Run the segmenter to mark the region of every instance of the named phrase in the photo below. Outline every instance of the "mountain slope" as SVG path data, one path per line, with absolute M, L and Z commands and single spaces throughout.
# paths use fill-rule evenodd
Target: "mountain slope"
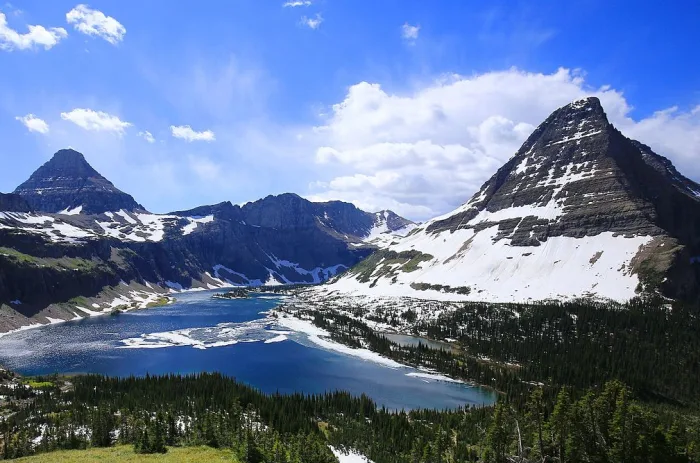
M 31 209 L 28 203 L 20 196 L 16 194 L 8 194 L 0 193 L 0 211 L 25 212 L 30 212 Z
M 538 127 L 513 157 L 491 177 L 467 203 L 450 213 L 427 222 L 399 242 L 380 251 L 328 288 L 359 293 L 499 301 L 520 301 L 590 296 L 626 300 L 643 290 L 659 290 L 668 296 L 693 299 L 698 297 L 700 252 L 700 185 L 680 175 L 669 161 L 640 143 L 626 138 L 610 124 L 597 98 L 587 98 L 558 109 Z
M 92 214 L 122 210 L 131 211 L 146 210 L 129 195 L 119 190 L 109 181 L 92 168 L 81 153 L 71 149 L 65 149 L 57 152 L 52 158 L 33 173 L 27 181 L 16 188 L 15 193 L 21 196 L 37 211 L 57 213 L 63 211 L 75 213 L 81 212 Z

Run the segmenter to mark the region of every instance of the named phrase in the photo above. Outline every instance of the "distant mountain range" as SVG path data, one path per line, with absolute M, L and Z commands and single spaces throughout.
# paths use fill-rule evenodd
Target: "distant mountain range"
M 492 176 L 468 202 L 454 211 L 424 223 L 403 238 L 395 240 L 331 284 L 325 290 L 350 294 L 495 301 L 520 301 L 588 297 L 628 300 L 638 294 L 654 292 L 673 298 L 698 300 L 700 292 L 700 185 L 681 175 L 668 160 L 641 143 L 627 138 L 610 124 L 598 99 L 593 97 L 574 102 L 555 111 L 531 135 L 513 157 Z
M 627 138 L 610 124 L 598 99 L 586 98 L 557 109 L 531 135 L 513 157 L 492 176 L 468 202 L 452 212 L 418 225 L 389 211 L 365 212 L 345 202 L 312 203 L 292 193 L 272 196 L 240 206 L 227 202 L 164 214 L 152 214 L 92 168 L 80 152 L 61 149 L 11 194 L 0 194 L 0 331 L 37 324 L 156 304 L 168 292 L 236 285 L 331 282 L 318 291 L 375 296 L 406 296 L 430 299 L 463 299 L 504 302 L 588 297 L 627 300 L 637 295 L 655 293 L 672 298 L 700 300 L 700 185 L 681 175 L 668 160 L 641 143 Z
M 408 233 L 416 225 L 390 211 L 370 213 L 343 202 L 313 203 L 294 194 L 272 196 L 240 206 L 228 202 L 165 214 L 152 214 L 90 166 L 81 153 L 68 149 L 59 151 L 11 194 L 0 194 L 0 330 L 36 323 L 73 318 L 109 311 L 116 307 L 142 306 L 155 302 L 153 295 L 190 288 L 213 288 L 230 284 L 251 285 L 322 282 L 357 263 L 376 249 L 375 245 L 391 241 L 397 235 Z

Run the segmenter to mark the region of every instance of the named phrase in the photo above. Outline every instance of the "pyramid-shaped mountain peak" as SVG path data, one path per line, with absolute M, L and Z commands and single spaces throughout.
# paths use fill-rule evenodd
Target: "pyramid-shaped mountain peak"
M 551 236 L 577 236 L 594 235 L 607 231 L 619 233 L 658 233 L 660 223 L 657 219 L 665 216 L 668 212 L 654 204 L 663 196 L 679 193 L 697 202 L 700 186 L 679 174 L 667 159 L 654 153 L 649 147 L 625 137 L 610 124 L 598 98 L 590 97 L 566 105 L 556 110 L 539 126 L 510 160 L 495 173 L 469 201 L 446 219 L 434 221 L 432 228 L 464 226 L 478 222 L 485 216 L 507 218 L 517 225 L 515 219 L 525 219 L 532 226 L 516 228 L 515 243 L 536 245 Z
M 405 274 L 381 265 L 368 277 L 366 271 L 358 279 L 352 272 L 338 283 L 339 287 L 374 294 L 364 281 L 370 281 L 373 288 L 391 288 L 392 294 L 423 296 L 421 292 L 434 288 L 450 288 L 475 299 L 499 301 L 522 301 L 554 298 L 595 296 L 623 301 L 651 288 L 673 298 L 694 299 L 700 297 L 700 278 L 693 266 L 700 254 L 700 185 L 680 174 L 669 160 L 657 154 L 648 146 L 627 138 L 610 124 L 599 99 L 591 97 L 568 104 L 554 111 L 532 134 L 521 147 L 479 190 L 469 201 L 453 211 L 426 223 L 388 249 L 398 253 L 405 251 L 424 253 L 425 263 Z
M 23 197 L 33 209 L 39 211 L 57 213 L 63 211 L 76 211 L 89 214 L 97 214 L 109 211 L 117 211 L 123 209 L 128 211 L 145 210 L 131 196 L 119 190 L 88 163 L 82 153 L 69 148 L 60 150 L 54 154 L 51 159 L 36 170 L 29 179 L 16 188 L 15 193 Z
M 88 163 L 83 154 L 73 149 L 61 149 L 55 153 L 50 160 L 38 169 L 34 174 L 46 172 L 60 173 L 76 177 L 101 177 L 101 175 Z

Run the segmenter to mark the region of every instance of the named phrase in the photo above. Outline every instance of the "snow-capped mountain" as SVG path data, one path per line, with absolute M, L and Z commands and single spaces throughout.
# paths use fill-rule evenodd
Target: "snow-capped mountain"
M 120 191 L 88 164 L 82 154 L 72 150 L 60 150 L 12 194 L 0 195 L 0 315 L 0 332 L 8 319 L 16 319 L 10 327 L 36 322 L 43 323 L 48 312 L 51 319 L 64 319 L 82 315 L 71 308 L 56 308 L 54 304 L 85 296 L 93 298 L 98 307 L 81 307 L 87 311 L 109 309 L 114 301 L 121 301 L 130 294 L 137 300 L 144 299 L 149 291 L 170 291 L 195 287 L 210 288 L 231 284 L 250 285 L 323 282 L 357 263 L 376 248 L 366 241 L 380 228 L 388 233 L 410 226 L 410 222 L 389 211 L 376 214 L 363 211 L 350 204 L 340 202 L 314 203 L 293 194 L 272 196 L 240 206 L 228 202 L 167 214 L 149 213 L 129 195 Z M 108 288 L 112 288 L 110 301 L 99 300 Z
M 379 247 L 384 247 L 392 243 L 396 237 L 401 237 L 405 236 L 418 226 L 418 225 L 401 217 L 390 211 L 385 210 L 373 214 L 374 216 L 374 223 L 368 234 L 363 238 L 367 242 L 376 245 Z
M 513 157 L 489 179 L 469 201 L 454 211 L 423 224 L 407 236 L 380 250 L 326 288 L 349 293 L 497 301 L 519 301 L 584 297 L 588 296 L 626 300 L 645 290 L 658 290 L 671 297 L 697 299 L 700 276 L 700 185 L 680 175 L 670 162 L 641 143 L 628 139 L 610 124 L 597 98 L 587 98 L 558 109 L 537 128 Z

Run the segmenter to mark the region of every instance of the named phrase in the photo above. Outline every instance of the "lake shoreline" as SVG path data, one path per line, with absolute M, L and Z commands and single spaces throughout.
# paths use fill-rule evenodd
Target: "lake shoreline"
M 331 391 L 346 391 L 355 396 L 366 394 L 389 410 L 434 409 L 452 409 L 463 406 L 490 406 L 496 398 L 493 393 L 465 382 L 457 382 L 441 374 L 384 358 L 370 351 L 357 351 L 323 336 L 310 337 L 307 329 L 284 326 L 273 314 L 287 296 L 261 294 L 246 300 L 223 300 L 211 298 L 209 293 L 181 293 L 176 303 L 155 310 L 133 311 L 117 317 L 95 317 L 38 330 L 29 330 L 1 340 L 0 363 L 24 376 L 46 376 L 54 373 L 67 377 L 79 374 L 98 374 L 114 377 L 184 375 L 215 371 L 244 382 L 266 393 L 313 394 Z M 124 339 L 135 339 L 145 343 L 163 343 L 155 349 L 121 348 Z

